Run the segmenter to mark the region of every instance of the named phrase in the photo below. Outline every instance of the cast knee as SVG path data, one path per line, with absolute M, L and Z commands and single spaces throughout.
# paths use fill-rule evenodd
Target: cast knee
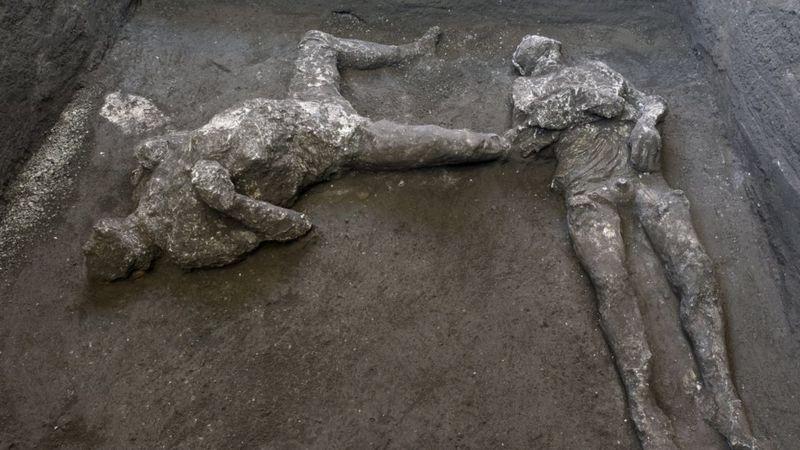
M 674 267 L 670 277 L 673 281 L 678 289 L 683 301 L 697 302 L 714 296 L 715 292 L 717 288 L 715 275 L 712 262 L 710 258 L 705 252 L 699 242 L 695 241 L 689 243 L 674 263 Z
M 681 296 L 680 311 L 681 322 L 687 331 L 691 333 L 711 328 L 715 329 L 721 327 L 721 306 L 719 302 L 719 290 L 710 260 L 707 256 L 703 255 L 695 260 L 689 260 L 684 267 L 685 271 L 679 286 Z
M 616 314 L 617 311 L 624 310 L 633 307 L 638 307 L 635 303 L 635 299 L 629 277 L 626 273 L 620 273 L 602 272 L 591 274 L 591 280 L 596 292 L 598 299 L 598 307 L 600 314 L 604 317 Z
M 620 355 L 615 355 L 620 364 L 621 368 L 628 383 L 632 383 L 631 388 L 649 390 L 649 375 L 651 364 L 652 354 L 646 341 L 635 341 L 631 338 L 628 338 L 628 342 L 623 342 L 624 350 Z

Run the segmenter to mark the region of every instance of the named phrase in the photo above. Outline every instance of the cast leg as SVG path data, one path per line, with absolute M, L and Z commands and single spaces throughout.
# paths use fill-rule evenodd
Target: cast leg
M 626 390 L 630 413 L 644 449 L 659 449 L 676 448 L 672 440 L 672 431 L 670 421 L 657 404 L 650 386 L 650 365 L 651 353 L 646 338 L 643 321 L 625 263 L 625 247 L 620 231 L 620 219 L 613 205 L 607 203 L 602 199 L 591 199 L 586 196 L 576 196 L 568 199 L 568 225 L 574 248 L 584 268 L 588 273 L 596 292 L 602 328 L 615 359 L 617 368 Z
M 108 281 L 125 278 L 135 272 L 148 270 L 159 250 L 153 241 L 142 229 L 136 214 L 123 218 L 108 218 L 100 220 L 94 225 L 89 239 L 83 248 L 86 259 L 87 271 L 90 277 Z
M 734 448 L 752 448 L 754 444 L 750 426 L 732 380 L 725 343 L 725 333 L 719 298 L 719 291 L 710 260 L 699 241 L 691 222 L 688 200 L 682 192 L 670 189 L 664 182 L 648 186 L 642 186 L 637 194 L 636 203 L 637 214 L 654 248 L 666 266 L 668 276 L 681 299 L 680 314 L 683 327 L 690 338 L 705 387 L 713 398 L 716 408 L 712 421 Z
M 386 45 L 356 40 L 339 38 L 320 31 L 308 31 L 299 45 L 294 75 L 290 85 L 290 99 L 319 101 L 321 100 L 343 102 L 351 108 L 339 91 L 340 74 L 337 67 L 367 69 L 398 64 L 432 51 L 439 36 L 439 28 L 433 27 L 421 38 L 413 43 L 405 45 Z
M 426 54 L 432 53 L 440 35 L 440 28 L 432 27 L 419 39 L 409 44 L 399 45 L 387 45 L 357 40 L 332 37 L 332 42 L 338 53 L 338 61 L 340 66 L 346 68 L 354 68 L 364 70 L 400 64 Z
M 478 133 L 467 130 L 454 130 L 432 125 L 403 125 L 388 121 L 379 121 L 366 123 L 361 128 L 362 136 L 358 147 L 348 166 L 357 169 L 386 170 L 397 170 L 439 165 L 477 162 L 494 160 L 505 156 L 509 146 L 505 139 L 495 134 Z
M 311 224 L 304 214 L 245 196 L 236 192 L 227 170 L 217 162 L 204 160 L 196 163 L 192 170 L 192 183 L 195 191 L 202 200 L 213 208 L 241 222 L 245 225 L 262 234 L 265 240 L 284 241 L 296 239 L 310 231 Z

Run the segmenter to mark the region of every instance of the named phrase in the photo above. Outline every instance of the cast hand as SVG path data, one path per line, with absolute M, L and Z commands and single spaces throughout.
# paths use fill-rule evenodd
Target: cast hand
M 661 145 L 661 140 L 659 132 L 654 126 L 637 123 L 633 130 L 628 142 L 630 153 L 630 162 L 635 169 L 640 172 L 652 172 L 659 170 L 659 160 Z
M 484 151 L 488 151 L 497 155 L 498 159 L 507 159 L 510 150 L 511 144 L 505 136 L 501 136 L 493 133 L 485 134 L 480 146 Z
M 284 229 L 270 236 L 271 240 L 282 241 L 288 241 L 297 239 L 308 233 L 312 229 L 313 225 L 309 219 L 305 214 L 292 210 L 288 210 L 287 216 L 284 222 Z

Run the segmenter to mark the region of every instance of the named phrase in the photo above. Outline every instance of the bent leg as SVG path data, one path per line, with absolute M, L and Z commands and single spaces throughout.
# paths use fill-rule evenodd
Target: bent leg
M 295 71 L 289 87 L 289 95 L 291 99 L 310 101 L 340 101 L 350 105 L 341 95 L 339 91 L 340 74 L 338 70 L 338 55 L 336 50 L 330 42 L 333 36 L 317 31 L 309 31 L 305 35 L 298 46 L 298 54 L 295 64 Z
M 211 207 L 241 222 L 248 227 L 260 233 L 265 240 L 284 241 L 296 239 L 310 231 L 311 224 L 304 214 L 245 196 L 236 192 L 227 170 L 217 162 L 204 160 L 195 164 L 192 170 L 192 183 L 195 191 L 202 200 Z
M 387 121 L 367 122 L 361 126 L 361 137 L 357 148 L 348 165 L 355 169 L 388 170 L 398 170 L 441 165 L 488 161 L 505 157 L 508 150 L 508 144 L 506 140 L 495 134 L 478 133 L 467 130 L 454 130 L 432 125 L 405 125 Z
M 637 194 L 636 201 L 637 214 L 655 250 L 664 263 L 670 281 L 677 291 L 681 299 L 680 312 L 682 326 L 690 338 L 705 387 L 713 398 L 716 408 L 716 417 L 711 418 L 720 433 L 724 435 L 734 448 L 751 448 L 754 444 L 749 424 L 731 377 L 725 342 L 725 333 L 719 297 L 719 290 L 713 271 L 711 261 L 701 245 L 691 222 L 688 200 L 681 191 L 670 189 L 663 180 L 657 180 L 652 185 L 642 186 Z
M 136 215 L 133 214 L 125 218 L 108 218 L 98 221 L 93 227 L 90 237 L 83 247 L 88 275 L 93 278 L 109 281 L 126 278 L 137 271 L 145 271 L 149 269 L 159 250 L 150 237 L 144 232 Z
M 596 292 L 602 328 L 615 359 L 617 368 L 625 387 L 630 413 L 644 449 L 676 448 L 672 440 L 673 434 L 670 421 L 657 404 L 650 386 L 651 371 L 650 366 L 651 353 L 646 337 L 643 321 L 625 263 L 625 247 L 620 231 L 620 219 L 613 205 L 605 203 L 603 199 L 593 199 L 583 195 L 568 198 L 568 225 L 574 248 L 583 267 L 588 273 Z
M 338 61 L 341 67 L 365 70 L 400 64 L 426 54 L 432 53 L 440 35 L 440 28 L 432 27 L 419 39 L 409 44 L 397 45 L 388 45 L 352 39 L 347 39 L 332 37 L 332 42 L 338 53 Z
M 295 62 L 295 73 L 290 85 L 290 98 L 299 100 L 316 101 L 320 100 L 342 102 L 348 107 L 352 108 L 339 92 L 340 74 L 337 67 L 364 69 L 369 69 L 398 64 L 432 51 L 439 36 L 439 28 L 433 27 L 421 38 L 413 43 L 404 45 L 387 45 L 337 37 L 320 31 L 308 31 L 298 46 L 298 56 Z

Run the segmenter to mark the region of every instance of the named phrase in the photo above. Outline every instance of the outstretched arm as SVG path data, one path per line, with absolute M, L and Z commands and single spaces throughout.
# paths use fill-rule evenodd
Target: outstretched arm
M 363 125 L 361 130 L 362 134 L 357 151 L 349 162 L 349 167 L 356 169 L 383 170 L 399 170 L 442 165 L 471 163 L 495 160 L 506 157 L 509 145 L 505 139 L 495 134 L 479 133 L 466 130 L 455 130 L 432 125 L 407 125 L 381 120 Z
M 518 150 L 520 155 L 524 158 L 528 158 L 534 155 L 540 156 L 547 154 L 546 150 L 560 138 L 561 130 L 550 130 L 527 125 L 518 125 L 508 130 L 504 135 L 505 139 L 510 143 L 512 149 Z
M 541 99 L 535 93 L 539 91 L 538 80 L 527 77 L 518 77 L 513 84 L 510 100 L 512 108 L 512 128 L 507 131 L 504 136 L 510 142 L 515 153 L 519 152 L 523 158 L 528 158 L 534 155 L 544 155 L 543 151 L 560 138 L 561 130 L 553 128 L 544 128 L 537 118 L 530 117 L 529 110 L 540 110 Z
M 660 134 L 656 127 L 667 113 L 667 105 L 663 98 L 644 94 L 630 86 L 626 98 L 636 109 L 637 122 L 628 141 L 630 152 L 630 161 L 634 168 L 641 172 L 650 172 L 659 170 L 660 149 L 662 144 Z
M 296 239 L 308 232 L 312 225 L 304 214 L 284 208 L 237 193 L 227 170 L 216 161 L 203 160 L 196 163 L 192 170 L 191 182 L 197 195 L 207 204 L 211 207 L 241 222 L 245 225 L 263 234 L 266 240 L 285 241 Z

